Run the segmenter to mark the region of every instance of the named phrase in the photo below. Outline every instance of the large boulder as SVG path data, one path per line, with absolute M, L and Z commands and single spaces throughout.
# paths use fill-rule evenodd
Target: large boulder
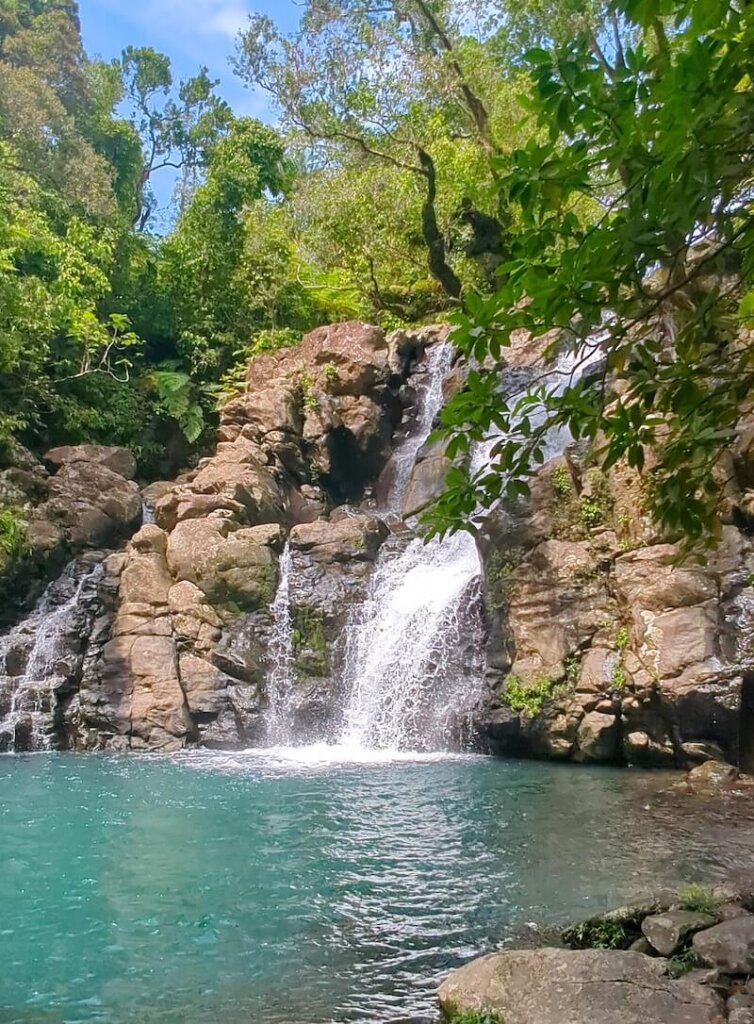
M 136 471 L 136 460 L 128 449 L 121 447 L 113 447 L 89 444 L 56 447 L 46 452 L 44 456 L 44 460 L 48 467 L 54 472 L 69 464 L 80 462 L 98 464 L 127 479 L 134 478 Z
M 335 522 L 321 520 L 308 524 L 304 524 L 294 527 L 290 535 L 290 541 L 294 550 L 308 553 L 314 560 L 321 562 L 346 562 L 354 559 L 373 562 L 381 545 L 388 535 L 387 527 L 381 520 L 364 514 L 347 515 Z
M 187 581 L 200 589 L 210 604 L 224 604 L 233 603 L 249 611 L 268 605 L 273 598 L 277 580 L 277 557 L 272 546 L 279 537 L 279 530 L 275 528 L 271 534 L 268 526 L 233 529 L 233 524 L 221 518 L 187 520 L 178 524 L 169 536 L 167 547 L 167 565 L 173 579 L 178 582 Z
M 37 508 L 34 514 L 34 520 L 50 521 L 60 528 L 69 544 L 75 549 L 112 544 L 138 523 L 142 513 L 141 495 L 137 484 L 110 468 L 104 460 L 88 461 L 81 459 L 73 459 L 65 462 L 56 474 L 50 478 L 48 485 L 49 500 Z
M 637 952 L 596 950 L 571 951 L 545 948 L 545 949 L 492 953 L 452 972 L 438 989 L 441 1008 L 449 1016 L 465 1013 L 492 1013 L 507 1024 L 669 1024 L 724 1024 L 721 1000 L 708 988 L 689 982 L 671 980 L 665 973 L 666 963 Z
M 388 341 L 384 333 L 379 327 L 358 321 L 349 321 L 317 328 L 305 336 L 300 346 L 286 355 L 287 360 L 326 383 L 329 393 L 335 395 L 364 395 L 387 380 L 390 374 Z M 260 359 L 251 364 L 248 377 L 250 384 L 259 384 L 270 370 L 266 360 Z
M 620 733 L 619 719 L 613 714 L 607 714 L 595 710 L 587 713 L 580 722 L 576 736 L 577 749 L 573 758 L 578 761 L 605 762 L 613 761 L 617 756 Z
M 715 918 L 703 913 L 683 910 L 672 910 L 661 914 L 650 915 L 643 920 L 641 927 L 644 935 L 654 950 L 663 957 L 672 956 L 691 935 L 715 924 Z
M 404 517 L 416 515 L 437 499 L 444 490 L 446 477 L 450 466 L 450 461 L 445 457 L 443 445 L 432 447 L 421 460 L 417 462 L 411 474 L 404 498 L 402 512 Z
M 695 934 L 692 943 L 694 951 L 705 964 L 728 974 L 751 974 L 754 970 L 754 916 L 742 916 L 721 923 L 713 927 Z

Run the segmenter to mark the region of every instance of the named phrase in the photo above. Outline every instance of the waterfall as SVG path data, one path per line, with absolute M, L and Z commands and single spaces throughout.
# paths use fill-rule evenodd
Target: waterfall
M 409 435 L 396 451 L 393 459 L 394 469 L 394 476 L 386 502 L 384 511 L 401 513 L 405 494 L 418 453 L 431 433 L 434 422 L 443 405 L 444 399 L 443 386 L 451 368 L 455 349 L 449 342 L 435 344 L 428 355 L 426 372 L 427 376 L 426 386 L 420 396 L 420 405 L 417 420 Z
M 446 750 L 462 740 L 481 695 L 484 681 L 484 632 L 481 613 L 481 565 L 474 538 L 465 531 L 426 543 L 410 531 L 392 536 L 381 546 L 365 600 L 353 608 L 344 631 L 342 673 L 333 690 L 344 692 L 341 729 L 335 749 L 315 745 L 310 751 L 319 758 L 328 748 L 347 756 L 415 751 L 430 752 Z M 452 366 L 454 350 L 450 343 L 441 343 L 429 350 L 423 380 L 417 389 L 419 409 L 410 431 L 393 454 L 393 481 L 378 514 L 400 514 L 421 449 L 426 444 L 443 403 L 443 387 Z M 281 582 L 273 605 L 272 667 L 268 680 L 268 737 L 276 744 L 295 743 L 290 712 L 295 680 L 291 615 L 291 555 L 287 547 L 281 560 Z M 567 354 L 539 381 L 556 393 L 566 386 L 578 360 Z M 494 434 L 474 448 L 471 459 L 471 473 L 481 472 L 492 460 L 492 451 L 501 436 Z M 566 429 L 549 430 L 544 446 L 545 461 L 562 452 L 571 438 Z M 515 375 L 506 376 L 511 401 L 530 390 L 532 374 Z M 581 372 L 593 361 L 582 361 Z M 539 416 L 529 414 L 534 424 Z
M 291 609 L 291 590 L 292 556 L 290 545 L 287 541 L 279 562 L 280 580 L 272 607 L 273 627 L 270 649 L 271 668 L 267 680 L 267 694 L 268 702 L 266 720 L 268 739 L 277 744 L 284 744 L 290 740 L 290 719 L 288 713 L 294 682 L 293 675 L 293 633 Z
M 369 596 L 351 624 L 347 640 L 346 679 L 350 691 L 341 741 L 346 746 L 395 750 L 447 748 L 449 736 L 471 715 L 481 679 L 482 667 L 473 656 L 481 653 L 481 626 L 477 602 L 480 565 L 473 537 L 464 532 L 442 540 L 435 539 L 426 544 L 417 537 L 395 556 L 386 544 L 372 579 Z
M 49 585 L 29 616 L 0 640 L 0 748 L 41 750 L 50 749 L 56 687 L 66 679 L 66 667 L 61 663 L 70 649 L 70 635 L 80 640 L 76 622 L 83 589 L 101 575 L 101 566 L 76 560 L 69 564 L 58 579 Z
M 346 639 L 346 680 L 349 690 L 341 741 L 346 746 L 393 750 L 446 748 L 465 720 L 470 720 L 483 683 L 483 636 L 479 600 L 481 564 L 473 537 L 464 532 L 425 543 L 418 537 L 397 553 L 390 542 L 383 547 L 370 586 L 369 598 L 355 614 Z M 453 350 L 449 344 L 432 352 L 429 383 L 415 433 L 405 441 L 396 455 L 401 492 L 391 492 L 391 508 L 400 505 L 419 451 L 426 440 L 442 404 L 444 379 L 450 369 Z M 546 379 L 552 392 L 564 389 L 578 360 L 573 354 L 564 355 Z M 490 463 L 492 449 L 501 437 L 491 436 L 472 450 L 471 470 L 478 473 Z M 544 447 L 545 462 L 563 451 L 571 436 L 565 429 L 552 429 L 546 436 Z M 580 362 L 581 374 L 594 360 L 595 356 Z M 526 394 L 529 383 L 519 393 Z
M 341 742 L 347 747 L 394 750 L 446 748 L 451 737 L 470 716 L 482 682 L 481 648 L 482 630 L 478 596 L 481 566 L 473 538 L 467 532 L 425 543 L 421 538 L 388 541 L 381 550 L 366 601 L 356 611 L 347 630 L 344 676 L 348 693 Z M 426 387 L 420 391 L 421 406 L 413 430 L 394 454 L 396 473 L 384 511 L 400 511 L 418 453 L 427 441 L 444 400 L 443 386 L 452 365 L 454 350 L 450 343 L 437 344 L 429 355 Z

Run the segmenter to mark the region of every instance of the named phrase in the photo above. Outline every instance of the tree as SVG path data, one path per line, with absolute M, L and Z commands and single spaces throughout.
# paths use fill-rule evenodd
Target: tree
M 438 173 L 432 145 L 439 120 L 448 135 L 472 136 L 489 154 L 497 150 L 489 108 L 477 87 L 465 29 L 475 4 L 445 0 L 387 0 L 382 4 L 365 6 L 361 0 L 307 0 L 298 31 L 283 36 L 265 16 L 253 16 L 241 37 L 236 67 L 241 77 L 268 90 L 276 100 L 288 125 L 303 133 L 314 147 L 314 158 L 325 163 L 345 147 L 413 176 L 421 185 L 423 197 L 418 216 L 429 271 L 451 298 L 459 298 L 463 283 L 448 258 L 446 237 L 438 220 Z
M 149 47 L 130 47 L 124 49 L 121 64 L 127 96 L 133 107 L 135 123 L 143 148 L 143 164 L 136 189 L 133 223 L 140 230 L 144 230 L 156 207 L 150 183 L 155 173 L 166 167 L 181 171 L 182 179 L 179 194 L 179 208 L 184 209 L 206 163 L 210 149 L 228 128 L 233 118 L 229 106 L 214 93 L 217 82 L 210 79 L 206 68 L 202 67 L 196 76 L 180 83 L 175 97 L 171 95 L 173 77 L 169 58 Z
M 178 349 L 194 374 L 215 376 L 226 368 L 229 357 L 242 338 L 255 324 L 249 322 L 244 283 L 244 225 L 246 212 L 265 195 L 280 195 L 286 187 L 289 173 L 282 141 L 273 130 L 251 119 L 241 118 L 233 122 L 228 134 L 212 147 L 204 183 L 199 186 L 172 234 L 162 246 L 159 286 L 169 297 Z
M 754 325 L 754 148 L 754 88 L 750 74 L 754 52 L 754 7 L 734 0 L 623 0 L 616 6 L 628 32 L 615 43 L 610 61 L 589 32 L 553 53 L 538 48 L 529 54 L 533 90 L 532 111 L 539 137 L 500 163 L 502 197 L 515 222 L 501 288 L 491 295 L 470 295 L 454 337 L 461 350 L 479 366 L 487 359 L 499 360 L 515 328 L 539 337 L 555 330 L 550 358 L 565 348 L 576 365 L 562 389 L 534 388 L 522 401 L 507 403 L 499 397 L 499 369 L 474 368 L 467 385 L 442 414 L 450 455 L 455 458 L 492 430 L 498 433 L 491 466 L 471 476 L 453 473 L 449 490 L 434 513 L 434 528 L 442 530 L 475 521 L 475 509 L 527 491 L 526 478 L 544 457 L 543 441 L 552 426 L 567 426 L 574 436 L 592 440 L 595 460 L 606 470 L 622 459 L 648 475 L 653 512 L 668 531 L 693 540 L 715 529 L 722 490 L 720 456 L 731 443 L 754 384 L 754 350 L 745 329 Z M 603 358 L 599 379 L 579 378 L 578 364 L 596 352 Z

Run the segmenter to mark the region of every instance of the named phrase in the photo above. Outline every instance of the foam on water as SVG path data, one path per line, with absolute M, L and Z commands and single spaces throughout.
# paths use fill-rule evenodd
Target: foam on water
M 268 768 L 285 772 L 314 769 L 326 769 L 339 766 L 388 766 L 400 764 L 429 765 L 453 761 L 469 761 L 484 759 L 485 755 L 457 752 L 442 751 L 428 752 L 424 751 L 368 748 L 358 744 L 339 744 L 317 743 L 303 746 L 287 745 L 249 748 L 238 751 L 212 751 L 201 749 L 180 752 L 172 755 L 176 763 L 223 772 L 248 772 Z

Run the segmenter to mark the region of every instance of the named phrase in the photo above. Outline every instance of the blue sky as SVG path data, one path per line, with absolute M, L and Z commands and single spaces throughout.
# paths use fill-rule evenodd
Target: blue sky
M 237 114 L 254 116 L 266 121 L 274 121 L 275 115 L 266 95 L 246 89 L 229 67 L 228 60 L 234 51 L 237 32 L 252 11 L 269 14 L 281 28 L 289 29 L 295 26 L 301 9 L 293 0 L 129 0 L 78 0 L 85 47 L 90 56 L 108 59 L 119 56 L 125 45 L 151 46 L 171 57 L 176 80 L 189 77 L 203 64 L 207 66 L 212 77 L 220 80 L 219 90 Z M 156 183 L 158 195 L 164 200 L 170 192 L 170 180 Z

